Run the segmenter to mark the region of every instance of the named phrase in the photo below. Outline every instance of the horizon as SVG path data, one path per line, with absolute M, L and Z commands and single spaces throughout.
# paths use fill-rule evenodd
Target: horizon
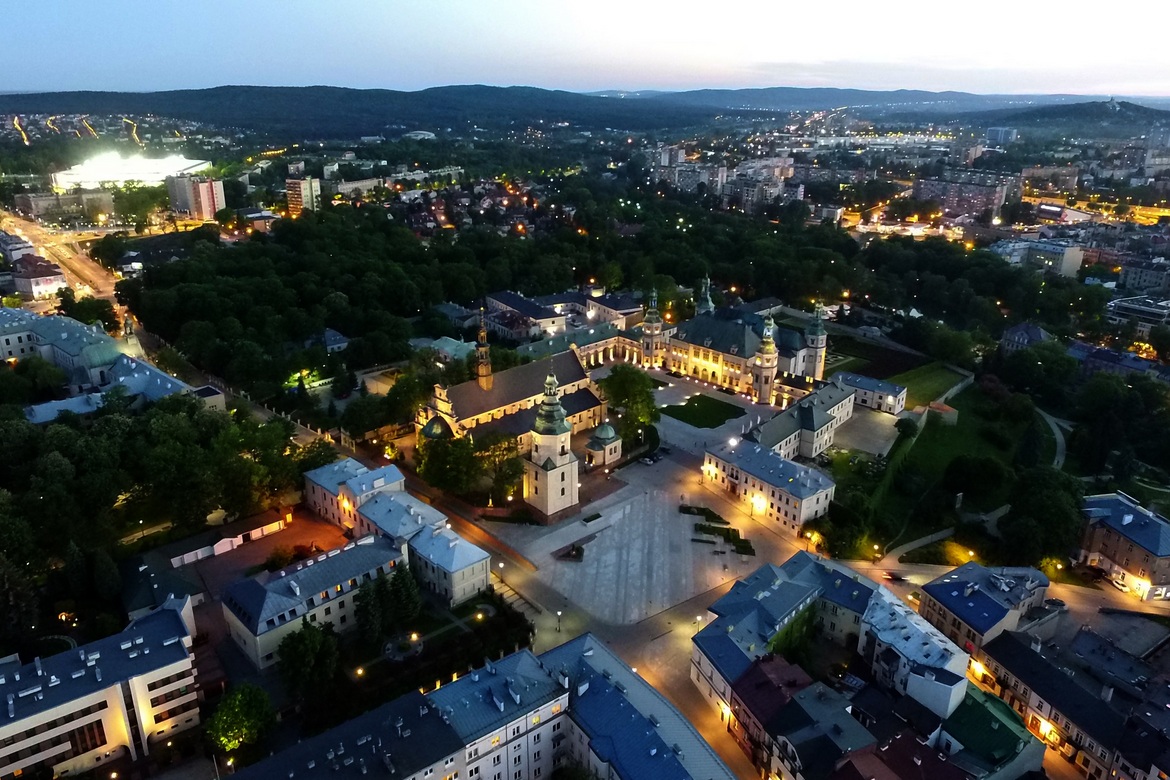
M 504 12 L 488 5 L 456 0 L 439 11 L 427 6 L 396 7 L 343 0 L 325 6 L 308 0 L 255 3 L 244 14 L 225 0 L 206 0 L 197 11 L 168 4 L 146 6 L 134 0 L 112 0 L 104 4 L 75 4 L 65 16 L 56 4 L 19 4 L 5 11 L 10 30 L 22 31 L 8 43 L 11 61 L 38 62 L 5 85 L 9 94 L 73 91 L 154 92 L 231 85 L 303 86 L 316 85 L 407 91 L 454 85 L 532 86 L 578 93 L 768 88 L 778 86 L 886 91 L 898 89 L 990 95 L 1119 95 L 1150 98 L 1170 97 L 1170 50 L 1152 45 L 1143 49 L 1105 35 L 1090 53 L 1066 54 L 1060 44 L 1083 36 L 1083 23 L 1072 14 L 1053 15 L 1046 9 L 994 0 L 979 15 L 947 10 L 909 16 L 874 9 L 862 0 L 843 0 L 834 11 L 834 27 L 815 17 L 800 27 L 786 10 L 761 0 L 744 0 L 721 8 L 719 15 L 601 1 L 584 8 L 515 0 Z M 1148 30 L 1170 21 L 1170 6 L 1150 9 L 1145 20 Z

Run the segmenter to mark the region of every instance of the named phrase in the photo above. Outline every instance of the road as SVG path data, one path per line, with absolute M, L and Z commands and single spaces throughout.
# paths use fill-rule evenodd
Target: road
M 113 300 L 116 280 L 113 274 L 78 250 L 71 234 L 52 232 L 33 221 L 17 217 L 9 213 L 0 211 L 0 229 L 21 235 L 33 245 L 41 256 L 60 265 L 69 283 L 74 289 L 99 298 Z

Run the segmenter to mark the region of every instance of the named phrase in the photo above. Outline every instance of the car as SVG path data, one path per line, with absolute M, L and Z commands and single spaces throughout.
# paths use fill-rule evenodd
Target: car
M 653 465 L 654 461 L 649 457 L 641 458 L 639 462 L 645 465 Z
M 1126 584 L 1115 579 L 1110 579 L 1109 581 L 1115 588 L 1124 593 L 1130 592 L 1130 588 Z
M 887 571 L 883 573 L 883 579 L 894 582 L 905 582 L 905 576 L 895 572 Z

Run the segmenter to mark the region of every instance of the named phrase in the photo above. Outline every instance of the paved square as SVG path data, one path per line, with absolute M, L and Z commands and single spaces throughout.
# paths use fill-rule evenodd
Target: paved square
M 845 450 L 858 450 L 876 455 L 884 455 L 888 453 L 898 435 L 895 427 L 898 418 L 890 414 L 874 410 L 855 404 L 852 418 L 837 429 L 834 435 L 834 446 Z

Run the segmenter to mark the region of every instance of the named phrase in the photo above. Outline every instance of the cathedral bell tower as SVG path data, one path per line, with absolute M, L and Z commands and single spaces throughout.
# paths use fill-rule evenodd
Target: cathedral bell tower
M 696 307 L 695 311 L 696 315 L 714 313 L 714 306 L 710 294 L 710 280 L 706 275 L 701 281 L 699 294 L 696 299 Z
M 545 380 L 545 390 L 531 434 L 532 448 L 528 459 L 524 461 L 523 497 L 526 502 L 545 515 L 552 515 L 579 503 L 579 461 L 570 448 L 571 427 L 566 420 L 565 413 L 560 401 L 556 376 L 550 373 Z
M 751 364 L 752 385 L 754 398 L 757 403 L 766 404 L 772 404 L 774 396 L 774 387 L 779 358 L 774 338 L 774 322 L 770 313 L 765 318 L 761 343 Z
M 812 320 L 806 328 L 805 333 L 806 344 L 809 351 L 806 355 L 804 363 L 804 375 L 819 380 L 823 379 L 825 361 L 827 350 L 827 334 L 824 324 L 824 310 L 821 304 L 817 303 L 815 307 Z
M 479 387 L 485 391 L 492 390 L 493 381 L 490 356 L 490 348 L 488 344 L 485 315 L 482 307 L 480 313 L 479 329 L 477 337 L 476 354 L 476 380 Z
M 647 368 L 658 368 L 663 365 L 664 341 L 662 336 L 663 322 L 657 307 L 657 290 L 651 290 L 649 305 L 642 324 L 642 367 Z

